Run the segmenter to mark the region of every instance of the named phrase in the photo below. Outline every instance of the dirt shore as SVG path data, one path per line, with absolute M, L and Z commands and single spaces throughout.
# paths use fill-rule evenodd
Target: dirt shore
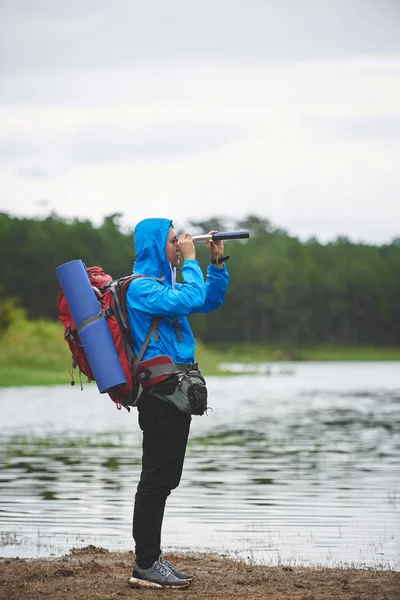
M 210 554 L 165 554 L 166 558 L 172 561 L 182 570 L 195 573 L 195 578 L 189 589 L 177 591 L 136 590 L 129 587 L 130 572 L 134 557 L 132 553 L 110 552 L 105 549 L 90 546 L 56 559 L 0 559 L 0 600 L 77 600 L 118 600 L 144 598 L 150 600 L 162 594 L 177 594 L 181 599 L 200 600 L 216 599 L 243 600 L 400 600 L 400 572 L 387 570 L 366 570 L 343 568 L 317 568 L 280 566 L 272 567 L 251 565 Z

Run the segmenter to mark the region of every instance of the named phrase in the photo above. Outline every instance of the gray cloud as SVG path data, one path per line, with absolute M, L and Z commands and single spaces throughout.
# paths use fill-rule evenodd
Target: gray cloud
M 184 157 L 215 149 L 246 135 L 247 131 L 239 127 L 210 122 L 178 121 L 158 122 L 151 125 L 134 126 L 125 126 L 111 125 L 107 127 L 87 127 L 68 134 L 54 132 L 42 137 L 37 133 L 27 140 L 20 134 L 16 134 L 16 139 L 0 142 L 0 161 L 4 164 L 15 167 L 19 175 L 36 179 L 54 175 L 78 165 L 131 161 L 151 158 L 156 159 Z
M 383 239 L 391 235 L 398 220 L 399 176 L 395 168 L 398 151 L 399 118 L 366 116 L 398 113 L 400 38 L 400 2 L 396 0 L 119 0 L 0 0 L 0 169 L 0 200 L 3 206 L 26 213 L 37 210 L 36 198 L 52 198 L 72 214 L 91 215 L 96 197 L 95 217 L 110 210 L 107 195 L 114 196 L 118 188 L 118 206 L 122 212 L 132 210 L 132 193 L 143 198 L 143 211 L 151 208 L 167 198 L 178 215 L 186 215 L 188 193 L 200 219 L 209 216 L 216 204 L 239 217 L 249 210 L 299 232 L 333 235 L 334 231 Z M 244 139 L 244 143 L 189 161 L 183 160 Z M 152 159 L 134 169 L 125 161 Z M 148 123 L 152 111 L 158 120 Z M 370 144 L 356 142 L 373 138 Z M 131 219 L 138 218 L 136 206 Z
M 256 82 L 250 82 L 250 96 L 259 101 L 258 87 L 266 91 L 267 98 L 276 95 L 276 88 L 268 85 L 268 67 L 307 61 L 339 60 L 345 58 L 400 57 L 400 37 L 397 32 L 400 19 L 400 3 L 395 0 L 271 0 L 150 0 L 143 2 L 136 0 L 71 0 L 67 3 L 56 0 L 0 0 L 0 104 L 102 104 L 119 102 L 142 103 L 170 100 L 178 101 L 194 95 L 203 98 L 214 89 L 229 102 L 246 95 L 247 81 L 241 82 L 235 69 L 254 69 Z M 210 70 L 224 68 L 221 78 L 210 76 Z
M 382 139 L 388 142 L 394 142 L 400 146 L 400 114 L 396 115 L 383 115 L 372 117 L 332 118 L 324 118 L 314 117 L 306 119 L 312 126 L 324 131 L 337 138 L 344 139 L 358 140 L 377 139 Z
M 0 10 L 0 28 L 2 72 L 10 72 L 48 69 L 98 69 L 121 68 L 177 63 L 190 66 L 197 63 L 216 64 L 244 64 L 259 62 L 269 63 L 366 55 L 381 56 L 400 52 L 400 37 L 397 32 L 400 16 L 400 4 L 393 0 L 334 0 L 269 0 L 205 0 L 198 2 L 191 0 L 149 0 L 143 3 L 136 0 L 71 0 L 67 3 L 50 0 L 7 0 L 2 2 Z
M 152 158 L 156 159 L 182 157 L 189 156 L 217 148 L 243 136 L 245 132 L 236 127 L 217 123 L 185 122 L 172 122 L 155 123 L 151 126 L 146 126 L 134 128 L 95 128 L 84 130 L 71 140 L 70 153 L 78 164 L 93 162 L 116 162 L 137 159 Z
M 17 172 L 19 176 L 24 177 L 35 179 L 42 179 L 46 176 L 45 172 L 42 168 L 38 167 L 21 167 L 17 169 Z

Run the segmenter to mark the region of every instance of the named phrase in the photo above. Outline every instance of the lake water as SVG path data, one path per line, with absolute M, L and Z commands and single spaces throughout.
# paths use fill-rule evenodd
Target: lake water
M 207 415 L 194 417 L 181 486 L 168 498 L 163 531 L 164 550 L 212 550 L 266 564 L 347 565 L 400 568 L 400 369 L 398 363 L 299 363 L 286 370 L 277 366 L 260 374 L 208 378 L 211 411 Z M 1 429 L 0 434 L 0 556 L 39 557 L 61 555 L 73 548 L 93 544 L 113 550 L 132 550 L 131 527 L 133 499 L 140 471 L 141 434 L 137 424 L 137 411 L 117 410 L 109 398 L 98 393 L 95 384 L 85 385 L 83 391 L 68 385 L 42 388 L 0 388 Z

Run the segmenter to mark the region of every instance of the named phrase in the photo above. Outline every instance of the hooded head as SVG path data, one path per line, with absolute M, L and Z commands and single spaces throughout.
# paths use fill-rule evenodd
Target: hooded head
M 133 272 L 137 274 L 149 275 L 158 278 L 165 278 L 171 283 L 171 266 L 169 262 L 166 258 L 165 249 L 166 244 L 170 227 L 172 227 L 172 221 L 164 218 L 148 218 L 138 223 L 135 228 L 134 233 L 134 244 L 136 256 Z

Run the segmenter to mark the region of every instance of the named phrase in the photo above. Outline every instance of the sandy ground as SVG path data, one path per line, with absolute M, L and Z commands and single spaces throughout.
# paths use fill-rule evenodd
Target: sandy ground
M 78 599 L 93 600 L 117 600 L 143 598 L 150 600 L 161 595 L 177 595 L 183 600 L 229 599 L 236 600 L 400 600 L 400 572 L 386 570 L 370 570 L 279 566 L 273 567 L 251 565 L 210 554 L 165 554 L 179 569 L 195 573 L 195 579 L 188 590 L 139 590 L 130 588 L 128 583 L 134 558 L 133 553 L 109 552 L 105 549 L 90 546 L 80 550 L 72 550 L 70 554 L 56 559 L 0 559 L 0 600 L 74 600 Z

